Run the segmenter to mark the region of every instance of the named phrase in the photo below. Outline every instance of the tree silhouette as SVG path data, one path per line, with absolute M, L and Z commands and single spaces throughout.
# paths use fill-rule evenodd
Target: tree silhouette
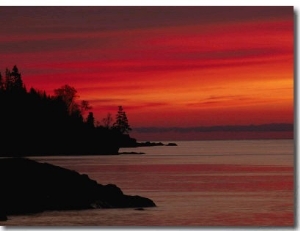
M 64 85 L 64 86 L 54 90 L 55 96 L 60 99 L 64 101 L 67 107 L 68 112 L 71 114 L 75 112 L 75 114 L 78 109 L 79 111 L 79 107 L 75 100 L 78 96 L 77 94 L 77 90 L 75 88 L 68 85 Z
M 16 65 L 15 65 L 11 71 L 7 68 L 6 67 L 5 76 L 5 80 L 4 82 L 1 74 L 0 81 L 0 89 L 5 90 L 8 92 L 14 91 L 15 92 L 23 92 L 25 91 L 25 87 L 23 86 L 23 82 L 21 78 L 21 74 L 20 74 L 18 69 Z
M 108 113 L 106 117 L 102 119 L 103 125 L 105 128 L 109 129 L 111 128 L 113 123 L 113 119 L 111 113 Z
M 0 73 L 0 91 L 3 91 L 4 89 L 4 83 L 3 78 L 1 72 Z
M 95 119 L 93 113 L 94 112 L 89 112 L 89 113 L 86 120 L 86 124 L 90 127 L 95 127 L 95 124 L 94 126 L 95 122 Z
M 128 122 L 127 116 L 122 106 L 119 106 L 118 109 L 118 111 L 116 115 L 116 121 L 113 126 L 116 129 L 122 133 L 120 134 L 127 134 L 132 130 Z
M 88 101 L 84 100 L 82 100 L 80 106 L 80 110 L 83 115 L 86 111 L 93 109 L 92 108 L 89 103 Z
M 23 88 L 23 82 L 21 78 L 21 74 L 20 74 L 18 69 L 16 65 L 13 68 L 11 74 L 10 72 L 11 77 L 12 85 L 13 83 L 13 88 L 19 90 Z

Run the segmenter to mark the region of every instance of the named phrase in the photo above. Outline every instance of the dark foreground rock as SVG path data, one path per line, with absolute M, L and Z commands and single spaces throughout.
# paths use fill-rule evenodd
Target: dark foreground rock
M 177 146 L 177 144 L 175 143 L 169 143 L 165 146 Z
M 157 205 L 150 199 L 138 196 L 134 196 L 124 195 L 120 188 L 115 185 L 102 185 L 91 179 L 86 175 L 77 173 L 77 172 L 46 163 L 41 163 L 25 158 L 5 158 L 0 160 L 0 182 L 1 186 L 0 199 L 0 217 L 4 220 L 10 215 L 37 213 L 48 210 L 74 210 L 98 208 L 120 208 L 153 207 Z
M 7 219 L 7 218 L 3 211 L 0 211 L 0 221 L 6 221 Z M 0 209 L 1 209 L 1 208 L 0 207 Z
M 140 155 L 141 154 L 146 154 L 143 152 L 122 152 L 118 154 L 136 154 Z

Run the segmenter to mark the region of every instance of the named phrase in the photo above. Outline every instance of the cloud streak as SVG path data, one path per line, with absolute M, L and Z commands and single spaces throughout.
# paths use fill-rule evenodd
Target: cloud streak
M 116 110 L 116 105 L 123 105 L 127 112 L 132 126 L 176 126 L 228 124 L 237 123 L 254 124 L 280 122 L 293 122 L 293 99 L 294 23 L 293 7 L 194 7 L 0 7 L 1 30 L 0 35 L 0 58 L 8 69 L 17 64 L 27 88 L 34 87 L 52 94 L 54 89 L 66 84 L 73 86 L 77 89 L 80 98 L 91 102 L 96 119 Z

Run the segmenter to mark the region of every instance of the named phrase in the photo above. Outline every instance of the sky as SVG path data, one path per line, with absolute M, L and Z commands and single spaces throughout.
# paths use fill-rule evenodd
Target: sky
M 119 105 L 123 106 L 132 129 L 132 136 L 140 140 L 220 139 L 293 138 L 293 129 L 281 124 L 294 124 L 294 10 L 292 6 L 127 6 L 0 6 L 0 46 L 1 74 L 14 65 L 18 66 L 27 89 L 31 87 L 53 94 L 55 89 L 67 84 L 76 88 L 80 100 L 86 100 L 90 102 L 95 117 L 100 123 L 107 113 L 116 114 Z M 272 124 L 263 130 L 258 127 L 263 124 Z M 258 126 L 254 131 L 252 126 Z

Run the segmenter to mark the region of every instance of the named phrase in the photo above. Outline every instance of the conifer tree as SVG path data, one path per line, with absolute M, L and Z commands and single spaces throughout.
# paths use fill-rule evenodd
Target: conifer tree
M 10 72 L 11 77 L 12 85 L 13 83 L 13 88 L 19 90 L 23 88 L 23 82 L 21 78 L 21 74 L 20 74 L 18 69 L 16 65 L 13 68 L 11 74 Z
M 4 83 L 3 78 L 1 72 L 0 73 L 0 91 L 3 91 L 4 89 Z
M 127 134 L 132 130 L 128 122 L 127 116 L 122 106 L 119 106 L 118 113 L 117 111 L 116 118 L 116 122 L 115 122 L 113 127 L 119 131 L 123 134 Z
M 95 119 L 93 113 L 94 112 L 89 112 L 89 113 L 86 120 L 86 124 L 91 127 L 92 127 L 96 126 L 94 125 L 95 123 Z
M 14 91 L 15 92 L 25 91 L 25 86 L 24 88 L 23 82 L 21 78 L 21 74 L 20 74 L 18 69 L 16 65 L 15 65 L 11 72 L 7 67 L 6 69 L 5 74 L 5 78 L 4 82 L 1 75 L 0 82 L 0 87 L 2 90 L 6 90 L 8 92 Z
M 5 74 L 5 90 L 7 91 L 11 91 L 13 86 L 13 82 L 11 77 L 11 73 L 9 69 L 7 68 L 6 67 Z

